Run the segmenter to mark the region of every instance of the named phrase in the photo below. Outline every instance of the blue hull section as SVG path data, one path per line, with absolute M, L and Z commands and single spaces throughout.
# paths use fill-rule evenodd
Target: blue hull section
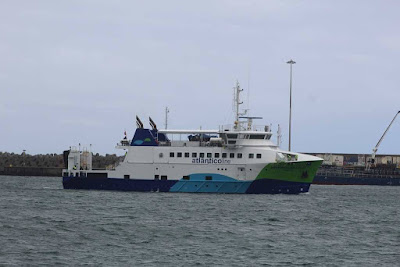
M 171 188 L 170 192 L 176 192 L 199 193 L 246 193 L 247 189 L 251 183 L 251 181 L 247 182 L 233 181 L 180 181 Z
M 239 181 L 230 177 L 218 174 L 206 173 L 199 173 L 190 175 L 190 180 L 181 179 L 171 188 L 170 192 L 176 192 L 199 193 L 246 193 L 247 190 L 252 181 Z M 206 177 L 212 177 L 212 180 L 206 180 Z
M 291 182 L 278 180 L 268 179 L 259 179 L 252 182 L 246 192 L 246 193 L 257 194 L 294 194 L 305 193 L 309 191 L 310 185 L 309 183 Z
M 304 193 L 309 191 L 310 184 L 304 183 L 289 182 L 270 179 L 262 179 L 251 181 L 238 181 L 232 178 L 226 179 L 225 178 L 208 181 L 204 180 L 156 180 L 134 179 L 99 178 L 75 177 L 63 177 L 63 185 L 64 189 L 76 189 L 99 190 L 131 191 L 148 192 L 170 192 L 193 193 L 236 193 L 259 194 L 293 194 Z
M 170 188 L 178 181 L 176 180 L 155 180 L 133 179 L 125 179 L 103 178 L 72 177 L 63 177 L 63 185 L 64 189 L 77 189 L 100 190 L 130 191 L 149 192 L 169 192 Z

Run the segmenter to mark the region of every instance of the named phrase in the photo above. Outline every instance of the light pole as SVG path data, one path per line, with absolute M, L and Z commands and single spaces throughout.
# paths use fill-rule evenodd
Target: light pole
M 292 65 L 297 63 L 291 59 L 291 60 L 286 63 L 289 64 L 290 64 L 290 102 L 289 119 L 289 140 L 288 151 L 291 151 L 291 122 L 292 104 Z

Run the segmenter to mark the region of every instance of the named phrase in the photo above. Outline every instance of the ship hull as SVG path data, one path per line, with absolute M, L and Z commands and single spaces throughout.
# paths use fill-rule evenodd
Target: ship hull
M 316 175 L 313 181 L 313 184 L 326 185 L 368 185 L 391 186 L 400 186 L 400 178 L 382 177 L 354 177 L 336 176 L 332 176 Z
M 200 193 L 223 193 L 246 194 L 296 194 L 309 192 L 310 183 L 296 182 L 268 179 L 259 179 L 252 181 L 193 181 L 171 180 L 158 180 L 136 179 L 102 178 L 74 177 L 63 177 L 63 185 L 64 189 L 106 190 L 121 191 L 152 192 Z

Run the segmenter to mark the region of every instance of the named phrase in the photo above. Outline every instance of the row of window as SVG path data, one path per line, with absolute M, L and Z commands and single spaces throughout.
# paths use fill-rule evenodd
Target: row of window
M 264 135 L 262 134 L 251 135 L 245 134 L 227 134 L 227 138 L 230 139 L 237 139 L 239 136 L 239 139 L 258 139 L 260 140 L 265 139 L 269 140 L 271 138 L 271 134 Z
M 192 158 L 197 158 L 198 156 L 201 158 L 206 158 L 204 157 L 211 158 L 213 157 L 213 153 L 201 153 L 193 152 L 192 154 Z M 220 154 L 221 156 L 221 158 L 228 158 L 228 154 L 229 154 L 229 158 L 235 158 L 235 153 L 214 153 L 214 158 L 220 158 Z M 190 153 L 188 152 L 183 153 L 181 152 L 177 152 L 176 155 L 178 158 L 182 158 L 183 157 L 188 158 L 190 157 Z M 236 158 L 243 158 L 243 154 L 241 153 L 236 153 Z M 249 153 L 248 156 L 249 159 L 253 159 L 255 155 L 254 153 Z M 170 158 L 175 157 L 175 152 L 170 152 Z M 260 159 L 262 156 L 262 154 L 256 154 L 256 158 Z
M 155 180 L 167 180 L 168 179 L 166 175 L 161 175 L 161 179 L 160 179 L 160 175 L 155 175 L 154 178 Z

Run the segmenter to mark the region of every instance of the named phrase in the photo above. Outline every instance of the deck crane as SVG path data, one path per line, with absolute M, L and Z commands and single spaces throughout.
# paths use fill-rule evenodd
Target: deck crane
M 374 164 L 375 162 L 375 158 L 377 150 L 386 134 L 395 120 L 396 118 L 400 113 L 400 111 L 398 111 L 385 131 L 372 151 L 373 151 L 371 157 L 371 161 L 367 165 L 367 169 L 369 169 L 371 164 Z

